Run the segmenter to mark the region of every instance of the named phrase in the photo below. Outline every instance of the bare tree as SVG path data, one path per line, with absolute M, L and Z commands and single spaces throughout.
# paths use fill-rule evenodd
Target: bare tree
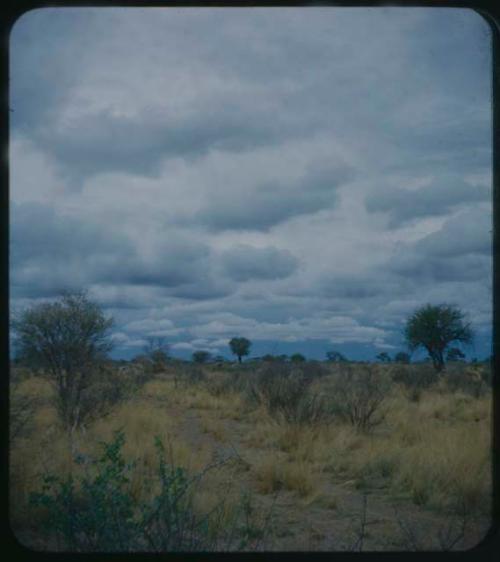
M 169 347 L 164 338 L 162 337 L 155 337 L 151 336 L 146 339 L 147 343 L 144 349 L 144 352 L 152 367 L 153 372 L 159 372 L 163 371 L 169 358 Z
M 335 413 L 361 431 L 368 431 L 381 422 L 384 417 L 381 408 L 389 389 L 389 382 L 382 372 L 373 365 L 360 365 L 354 368 L 350 365 L 346 364 L 336 378 L 333 391 L 333 406 Z

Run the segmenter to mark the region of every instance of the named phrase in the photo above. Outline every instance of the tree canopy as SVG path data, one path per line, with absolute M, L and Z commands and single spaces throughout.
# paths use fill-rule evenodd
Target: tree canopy
M 242 357 L 248 355 L 251 346 L 251 342 L 247 339 L 243 337 L 235 337 L 230 340 L 229 345 L 233 354 L 237 356 L 240 363 L 242 362 Z
M 445 304 L 437 305 L 428 304 L 416 310 L 407 321 L 404 333 L 409 349 L 413 351 L 421 347 L 427 351 L 437 372 L 444 370 L 445 365 L 445 352 L 451 343 L 468 344 L 473 341 L 473 333 L 469 323 L 465 322 L 465 315 L 457 306 Z
M 197 363 L 201 363 L 202 364 L 207 362 L 211 357 L 211 356 L 210 352 L 204 350 L 201 350 L 193 352 L 192 357 L 193 361 Z
M 346 357 L 341 353 L 337 351 L 327 351 L 326 356 L 328 361 L 339 362 L 343 362 L 347 361 Z
M 32 367 L 41 369 L 55 382 L 58 393 L 60 410 L 64 422 L 69 426 L 78 427 L 82 417 L 81 404 L 82 396 L 89 385 L 96 368 L 103 360 L 112 347 L 109 330 L 114 320 L 105 317 L 100 307 L 88 299 L 84 292 L 72 294 L 66 294 L 56 302 L 36 304 L 22 312 L 13 322 L 16 348 L 20 358 Z

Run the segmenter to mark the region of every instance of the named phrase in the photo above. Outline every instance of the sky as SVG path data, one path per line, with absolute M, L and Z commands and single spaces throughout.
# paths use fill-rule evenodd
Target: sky
M 454 303 L 464 311 L 475 332 L 474 346 L 466 349 L 468 357 L 485 357 L 491 354 L 492 280 L 491 233 L 492 226 L 491 49 L 489 25 L 475 11 L 463 9 L 313 7 L 309 8 L 46 8 L 27 12 L 15 23 L 10 36 L 10 314 L 60 296 L 63 291 L 85 289 L 113 320 L 114 357 L 129 358 L 142 353 L 148 337 L 164 337 L 174 356 L 188 358 L 196 349 L 229 356 L 228 340 L 239 335 L 252 340 L 251 355 L 300 353 L 321 360 L 328 350 L 337 350 L 354 359 L 370 359 L 382 351 L 392 354 L 405 349 L 402 331 L 409 315 L 422 304 Z

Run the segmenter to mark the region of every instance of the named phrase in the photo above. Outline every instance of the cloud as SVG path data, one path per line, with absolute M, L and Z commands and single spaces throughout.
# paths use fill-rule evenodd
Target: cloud
M 431 184 L 415 189 L 409 190 L 402 187 L 384 187 L 372 191 L 366 198 L 366 206 L 369 212 L 383 212 L 388 213 L 390 220 L 388 225 L 392 228 L 396 228 L 409 221 L 416 221 L 420 218 L 435 215 L 444 215 L 458 205 L 487 201 L 491 198 L 491 188 L 485 185 L 470 185 L 457 176 L 447 176 L 434 180 Z
M 222 267 L 225 274 L 236 281 L 247 281 L 251 279 L 261 279 L 268 280 L 277 279 L 289 276 L 295 271 L 298 266 L 298 261 L 288 250 L 280 250 L 274 247 L 258 248 L 247 245 L 241 244 L 223 252 L 221 259 Z
M 383 338 L 388 335 L 384 329 L 360 325 L 354 318 L 340 316 L 327 318 L 315 317 L 304 319 L 291 319 L 286 322 L 260 322 L 256 319 L 242 317 L 229 313 L 214 314 L 212 320 L 204 324 L 192 327 L 190 332 L 197 337 L 215 337 L 240 335 L 255 340 L 295 341 L 304 340 L 326 339 L 334 343 L 357 342 L 370 342 L 378 338 Z
M 425 236 L 414 243 L 401 245 L 396 250 L 389 264 L 390 269 L 400 275 L 411 278 L 436 282 L 449 281 L 473 281 L 490 278 L 492 273 L 491 250 L 492 252 L 491 216 L 489 207 L 481 206 L 463 211 L 447 219 L 440 229 Z
M 12 269 L 12 283 L 15 293 L 20 296 L 50 296 L 59 294 L 63 290 L 74 290 L 95 285 L 116 285 L 120 286 L 158 287 L 167 294 L 190 298 L 209 298 L 226 294 L 234 287 L 224 279 L 216 279 L 211 271 L 209 246 L 175 230 L 162 232 L 166 239 L 155 237 L 153 242 L 141 247 L 117 227 L 113 228 L 99 222 L 59 213 L 47 205 L 36 203 L 14 204 L 11 208 L 11 255 L 16 256 Z
M 116 347 L 138 349 L 147 335 L 163 335 L 180 354 L 198 348 L 227 350 L 227 339 L 241 333 L 262 346 L 279 342 L 323 354 L 319 347 L 332 344 L 374 349 L 399 345 L 403 321 L 420 303 L 454 301 L 468 311 L 486 343 L 491 323 L 491 60 L 489 27 L 473 10 L 317 8 L 188 10 L 184 9 L 46 9 L 29 12 L 15 25 L 10 39 L 11 171 L 11 305 L 15 309 L 57 296 L 62 289 L 84 287 L 117 321 Z
M 221 183 L 209 186 L 204 203 L 196 215 L 195 220 L 213 231 L 226 230 L 256 230 L 265 231 L 293 217 L 309 214 L 336 206 L 338 188 L 353 178 L 354 170 L 342 157 L 334 152 L 336 143 L 335 139 L 320 139 L 314 138 L 307 142 L 289 142 L 280 148 L 249 153 L 235 160 L 243 166 L 237 168 L 231 163 L 225 162 L 225 168 L 220 169 L 220 159 L 217 176 L 225 175 Z M 323 154 L 317 155 L 318 144 L 322 153 L 329 153 L 329 162 Z M 244 179 L 245 167 L 251 175 Z M 250 184 L 248 177 L 253 177 Z
M 490 256 L 492 251 L 492 217 L 490 205 L 473 207 L 457 214 L 448 219 L 440 230 L 432 233 L 417 242 L 416 249 L 423 254 L 439 257 L 458 257 L 468 254 L 478 254 L 484 256 Z
M 23 296 L 55 296 L 63 290 L 75 290 L 86 286 L 92 281 L 92 272 L 101 269 L 109 269 L 131 252 L 131 246 L 127 240 L 106 231 L 104 225 L 90 221 L 84 221 L 57 214 L 50 206 L 37 203 L 11 204 L 11 237 L 10 254 L 16 258 L 11 267 L 11 281 L 14 291 Z

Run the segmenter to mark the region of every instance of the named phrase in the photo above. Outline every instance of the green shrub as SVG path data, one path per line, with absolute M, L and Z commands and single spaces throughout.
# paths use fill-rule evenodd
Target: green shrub
M 193 509 L 193 497 L 197 484 L 209 470 L 223 463 L 211 465 L 192 477 L 182 468 L 166 463 L 164 446 L 159 438 L 155 439 L 158 461 L 157 480 L 143 483 L 150 492 L 159 482 L 159 491 L 148 501 L 136 501 L 131 493 L 130 484 L 135 462 L 126 463 L 121 452 L 125 439 L 123 432 L 117 431 L 111 443 L 102 443 L 103 452 L 101 458 L 93 459 L 81 455 L 76 459 L 78 463 L 86 465 L 84 475 L 76 479 L 71 475 L 65 479 L 49 474 L 44 477 L 42 491 L 30 494 L 30 504 L 44 512 L 43 527 L 47 534 L 46 538 L 56 538 L 61 550 L 77 552 L 135 552 L 203 551 L 255 547 L 257 538 L 265 537 L 265 529 L 249 519 L 252 499 L 244 495 L 239 508 L 228 523 L 223 519 L 224 505 L 223 500 L 208 513 L 200 514 Z
M 65 550 L 76 551 L 130 551 L 137 542 L 139 535 L 139 529 L 134 519 L 134 502 L 126 487 L 131 466 L 124 461 L 121 455 L 121 448 L 124 442 L 124 433 L 117 433 L 114 440 L 108 444 L 103 444 L 104 451 L 102 457 L 92 462 L 93 476 L 87 474 L 77 483 L 71 474 L 66 480 L 50 474 L 45 476 L 42 491 L 31 494 L 30 503 L 34 506 L 44 508 L 47 514 L 44 524 L 45 530 L 63 543 Z M 80 463 L 85 462 L 79 458 Z

